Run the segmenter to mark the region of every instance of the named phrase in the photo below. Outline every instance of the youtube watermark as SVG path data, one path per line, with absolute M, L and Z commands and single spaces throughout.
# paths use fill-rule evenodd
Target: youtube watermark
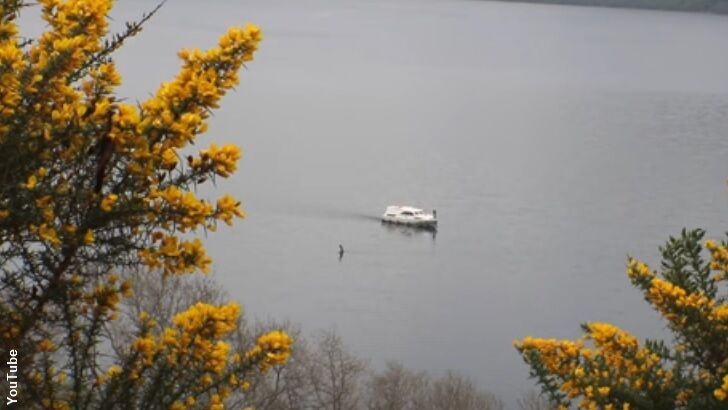
M 6 381 L 8 384 L 8 396 L 6 396 L 6 404 L 9 408 L 12 405 L 17 404 L 18 400 L 17 399 L 19 386 L 18 379 L 18 351 L 13 349 L 12 348 L 9 352 L 10 357 L 6 364 L 8 367 L 6 374 Z

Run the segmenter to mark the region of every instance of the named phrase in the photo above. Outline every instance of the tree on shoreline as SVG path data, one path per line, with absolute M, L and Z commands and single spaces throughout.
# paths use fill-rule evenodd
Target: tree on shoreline
M 228 224 L 244 215 L 237 200 L 227 194 L 211 201 L 195 195 L 196 187 L 234 174 L 241 150 L 233 145 L 212 145 L 195 153 L 190 146 L 207 128 L 207 120 L 226 92 L 238 83 L 238 69 L 251 60 L 263 35 L 255 25 L 230 28 L 210 50 L 180 50 L 181 68 L 175 79 L 161 85 L 154 96 L 136 105 L 126 103 L 114 93 L 122 81 L 112 59 L 113 53 L 138 32 L 156 10 L 135 23 L 129 23 L 122 34 L 108 35 L 108 16 L 113 0 L 40 0 L 37 4 L 48 29 L 34 40 L 20 38 L 16 22 L 21 11 L 32 5 L 22 0 L 7 0 L 0 2 L 0 232 L 0 357 L 7 358 L 12 350 L 18 353 L 20 389 L 0 388 L 25 408 L 208 408 L 219 409 L 231 391 L 246 387 L 246 377 L 287 361 L 293 340 L 282 330 L 262 334 L 248 351 L 233 351 L 229 339 L 237 326 L 241 308 L 235 303 L 215 304 L 200 302 L 174 313 L 168 326 L 160 329 L 149 312 L 139 312 L 129 345 L 116 347 L 124 353 L 113 360 L 103 350 L 110 342 L 109 324 L 118 317 L 120 301 L 129 296 L 134 284 L 118 273 L 123 270 L 137 270 L 162 281 L 167 277 L 208 271 L 212 262 L 195 233 L 214 231 L 220 221 Z
M 230 340 L 233 350 L 248 350 L 256 344 L 254 335 L 271 328 L 283 329 L 297 340 L 295 348 L 285 366 L 274 366 L 269 372 L 252 374 L 245 389 L 233 392 L 225 404 L 230 408 L 240 409 L 249 406 L 257 410 L 450 410 L 503 410 L 504 404 L 492 394 L 477 387 L 471 379 L 454 371 L 448 371 L 438 377 L 422 372 L 415 372 L 396 362 L 388 362 L 383 370 L 371 369 L 368 360 L 359 357 L 350 350 L 343 339 L 332 329 L 320 331 L 306 337 L 298 326 L 287 322 L 269 323 L 250 323 L 245 317 L 241 317 L 234 336 Z M 113 325 L 119 328 L 117 339 L 123 347 L 133 335 L 133 328 L 128 322 L 134 323 L 138 311 L 152 312 L 159 320 L 158 327 L 162 328 L 171 323 L 173 314 L 180 307 L 196 301 L 215 304 L 227 299 L 224 290 L 208 277 L 186 275 L 171 277 L 166 282 L 160 282 L 149 276 L 130 272 L 134 285 L 134 295 L 122 301 L 122 317 Z M 534 393 L 520 398 L 518 408 L 525 410 L 544 410 L 552 408 Z
M 726 291 L 726 274 L 728 270 L 728 242 L 703 241 L 704 231 L 684 229 L 679 237 L 671 238 L 660 250 L 662 254 L 661 273 L 654 272 L 645 264 L 633 258 L 628 259 L 627 274 L 632 284 L 643 292 L 646 301 L 661 314 L 673 336 L 673 345 L 649 340 L 641 345 L 633 335 L 610 324 L 592 322 L 583 325 L 584 337 L 577 341 L 534 338 L 530 337 L 515 342 L 515 346 L 531 369 L 531 373 L 546 394 L 564 409 L 573 404 L 586 409 L 710 409 L 715 410 L 728 409 L 728 295 Z M 711 253 L 709 262 L 702 258 L 703 251 Z

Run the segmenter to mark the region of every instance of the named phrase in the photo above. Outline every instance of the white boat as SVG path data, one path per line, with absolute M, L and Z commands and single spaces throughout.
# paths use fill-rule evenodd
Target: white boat
M 393 205 L 387 207 L 381 218 L 382 222 L 400 224 L 418 227 L 429 228 L 435 228 L 437 224 L 436 210 L 431 213 L 427 213 L 421 209 L 409 206 L 399 206 Z

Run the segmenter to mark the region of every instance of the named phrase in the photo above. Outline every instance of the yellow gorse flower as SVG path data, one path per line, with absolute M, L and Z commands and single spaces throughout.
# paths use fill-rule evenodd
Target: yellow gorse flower
M 228 177 L 236 170 L 237 162 L 241 157 L 241 153 L 239 147 L 232 145 L 226 145 L 220 148 L 216 144 L 212 144 L 207 150 L 202 150 L 200 153 L 200 158 L 197 162 L 193 160 L 193 166 L 197 168 L 205 168 L 213 170 L 218 175 L 224 177 Z
M 261 364 L 263 370 L 272 365 L 279 365 L 285 363 L 290 355 L 293 339 L 285 332 L 277 330 L 264 334 L 258 338 L 255 348 L 248 353 L 248 356 L 253 358 L 258 357 L 264 358 Z
M 240 202 L 236 200 L 236 199 L 229 195 L 226 195 L 218 199 L 216 212 L 219 219 L 224 221 L 226 224 L 231 225 L 233 217 L 237 217 L 241 218 L 245 216 L 244 212 L 240 209 Z
M 721 401 L 725 401 L 728 397 L 728 374 L 722 378 L 722 385 L 717 389 L 714 391 L 714 395 L 717 399 Z
M 44 223 L 37 228 L 38 235 L 40 239 L 54 247 L 59 247 L 61 243 L 60 239 L 56 231 L 53 227 L 48 225 Z
M 56 345 L 49 339 L 43 339 L 38 343 L 38 347 L 41 351 L 46 352 L 51 352 L 55 350 L 56 349 Z
M 114 194 L 110 194 L 103 198 L 101 202 L 100 207 L 103 211 L 108 212 L 110 212 L 113 208 L 118 199 L 118 196 Z
M 84 243 L 88 245 L 94 243 L 95 239 L 95 236 L 92 230 L 87 230 L 83 238 Z
M 177 314 L 174 318 L 174 324 L 184 333 L 190 334 L 201 333 L 211 337 L 216 338 L 228 333 L 236 328 L 236 322 L 240 313 L 240 307 L 237 303 L 232 303 L 218 307 L 204 303 L 197 303 L 184 312 Z
M 106 371 L 107 376 L 112 378 L 117 376 L 121 374 L 123 370 L 122 369 L 121 367 L 117 365 L 113 365 Z

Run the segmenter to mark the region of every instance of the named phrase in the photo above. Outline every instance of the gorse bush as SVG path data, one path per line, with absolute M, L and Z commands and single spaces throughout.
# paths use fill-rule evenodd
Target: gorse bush
M 590 323 L 583 325 L 584 337 L 576 341 L 532 338 L 528 337 L 514 344 L 530 367 L 532 375 L 552 401 L 564 408 L 572 404 L 589 409 L 728 409 L 728 296 L 725 285 L 728 268 L 728 242 L 719 243 L 710 240 L 703 242 L 704 230 L 684 231 L 679 237 L 670 239 L 660 250 L 662 254 L 661 275 L 653 271 L 644 263 L 632 258 L 628 259 L 627 274 L 632 284 L 643 292 L 645 299 L 661 314 L 673 336 L 673 344 L 648 340 L 641 346 L 634 336 L 610 324 Z M 710 255 L 709 261 L 703 258 L 706 249 Z
M 210 200 L 196 196 L 196 187 L 233 174 L 241 151 L 233 144 L 193 150 L 190 144 L 206 131 L 208 118 L 226 92 L 238 83 L 238 69 L 253 58 L 262 34 L 254 24 L 230 29 L 211 50 L 181 50 L 182 67 L 174 79 L 162 85 L 152 97 L 138 104 L 126 103 L 114 93 L 122 80 L 113 63 L 113 53 L 138 32 L 154 11 L 115 35 L 107 33 L 112 0 L 41 0 L 33 7 L 21 0 L 0 1 L 0 232 L 0 356 L 4 362 L 12 356 L 19 362 L 9 373 L 18 384 L 3 384 L 2 391 L 20 408 L 67 408 L 144 409 L 219 408 L 232 390 L 247 387 L 246 377 L 286 361 L 293 340 L 281 330 L 263 334 L 249 351 L 234 351 L 227 339 L 237 326 L 241 308 L 235 303 L 217 305 L 199 302 L 176 314 L 166 328 L 156 327 L 155 318 L 143 312 L 137 317 L 133 338 L 113 357 L 104 353 L 112 343 L 108 325 L 117 318 L 120 300 L 130 295 L 132 284 L 122 270 L 142 271 L 159 277 L 209 271 L 211 262 L 195 232 L 214 231 L 220 221 L 227 224 L 244 215 L 237 200 L 229 195 Z M 20 38 L 16 23 L 21 10 L 40 11 L 48 29 L 35 40 Z

